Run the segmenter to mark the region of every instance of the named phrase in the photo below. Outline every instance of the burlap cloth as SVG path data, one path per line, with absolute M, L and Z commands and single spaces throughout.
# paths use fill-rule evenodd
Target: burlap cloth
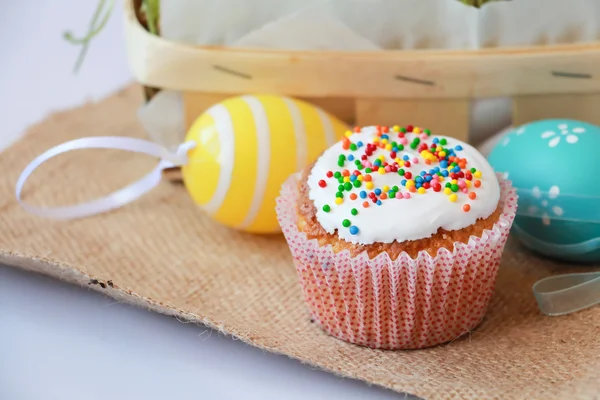
M 465 399 L 478 398 L 527 399 L 600 398 L 600 306 L 563 317 L 545 317 L 539 314 L 530 287 L 538 278 L 562 271 L 564 267 L 533 256 L 509 241 L 487 317 L 478 329 L 449 344 L 418 351 L 379 351 L 348 344 L 328 336 L 312 323 L 305 307 L 289 251 L 282 237 L 261 237 L 235 232 L 214 224 L 196 208 L 182 187 L 165 181 L 151 193 L 134 203 L 111 213 L 75 221 L 62 222 L 43 219 L 27 214 L 15 202 L 13 193 L 17 177 L 26 164 L 44 150 L 72 138 L 95 135 L 122 135 L 145 136 L 134 115 L 142 100 L 140 87 L 133 86 L 99 103 L 56 114 L 32 128 L 25 138 L 2 153 L 0 183 L 0 262 L 95 289 L 119 300 L 206 325 L 268 351 L 280 353 L 343 376 L 359 379 L 401 392 L 408 392 L 427 399 Z M 51 160 L 39 170 L 25 188 L 27 201 L 40 205 L 62 205 L 104 194 L 138 178 L 153 167 L 157 161 L 144 156 L 114 151 L 79 151 Z

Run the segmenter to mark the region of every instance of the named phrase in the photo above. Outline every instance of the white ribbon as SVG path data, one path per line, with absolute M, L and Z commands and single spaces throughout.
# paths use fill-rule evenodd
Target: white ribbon
M 87 137 L 67 142 L 50 149 L 33 160 L 22 172 L 16 184 L 16 197 L 21 206 L 27 211 L 38 216 L 55 219 L 74 219 L 102 213 L 117 208 L 134 201 L 158 185 L 162 177 L 162 171 L 168 168 L 182 166 L 187 163 L 187 152 L 196 146 L 194 142 L 187 142 L 180 145 L 176 152 L 172 152 L 160 145 L 146 140 L 126 137 Z M 71 151 L 81 149 L 108 149 L 123 150 L 137 153 L 141 153 L 160 158 L 159 164 L 147 175 L 135 182 L 123 188 L 104 197 L 76 205 L 51 208 L 41 208 L 29 205 L 22 200 L 21 195 L 24 184 L 29 177 L 41 164 L 58 155 Z
M 569 314 L 577 311 L 582 310 L 600 303 L 600 272 L 589 272 L 587 273 L 575 273 L 548 277 L 540 280 L 535 283 L 532 288 L 540 309 L 542 313 L 551 316 L 555 316 Z

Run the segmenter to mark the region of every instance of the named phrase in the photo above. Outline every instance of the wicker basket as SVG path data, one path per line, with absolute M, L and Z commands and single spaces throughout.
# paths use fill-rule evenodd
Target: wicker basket
M 149 33 L 136 15 L 134 1 L 124 0 L 129 61 L 134 77 L 146 87 L 178 90 L 184 93 L 186 120 L 188 124 L 209 106 L 229 96 L 245 93 L 278 93 L 305 99 L 322 107 L 350 124 L 394 124 L 400 121 L 408 121 L 467 141 L 471 101 L 476 98 L 504 96 L 513 98 L 513 123 L 518 124 L 544 118 L 572 118 L 600 124 L 600 51 L 600 43 L 460 51 L 441 51 L 427 50 L 374 52 L 304 52 L 193 46 L 171 42 Z

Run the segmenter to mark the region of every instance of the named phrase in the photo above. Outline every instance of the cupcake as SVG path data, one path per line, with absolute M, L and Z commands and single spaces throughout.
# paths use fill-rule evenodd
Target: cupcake
M 372 126 L 356 129 L 326 151 L 307 170 L 288 178 L 277 201 L 277 215 L 292 254 L 308 307 L 315 321 L 328 333 L 345 341 L 374 348 L 389 349 L 423 348 L 453 340 L 476 327 L 483 318 L 493 290 L 500 259 L 516 209 L 516 194 L 508 181 L 500 181 L 484 157 L 471 146 L 453 138 L 431 135 L 428 129 Z

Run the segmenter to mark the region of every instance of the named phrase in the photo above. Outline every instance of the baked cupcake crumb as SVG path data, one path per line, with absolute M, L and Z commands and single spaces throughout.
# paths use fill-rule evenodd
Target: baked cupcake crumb
M 383 252 L 387 252 L 391 259 L 395 260 L 402 252 L 406 252 L 409 256 L 415 258 L 420 251 L 425 251 L 435 257 L 439 248 L 453 249 L 455 242 L 467 243 L 471 236 L 480 237 L 485 230 L 490 230 L 499 219 L 502 212 L 502 207 L 499 203 L 496 209 L 488 218 L 480 219 L 474 224 L 459 230 L 448 231 L 441 228 L 429 238 L 408 241 L 387 243 L 358 244 L 345 241 L 338 237 L 337 231 L 333 234 L 327 233 L 317 220 L 316 208 L 309 195 L 308 177 L 314 165 L 313 163 L 303 171 L 302 176 L 298 183 L 299 196 L 297 205 L 298 229 L 306 234 L 309 239 L 316 239 L 321 246 L 330 245 L 336 253 L 347 249 L 353 257 L 366 251 L 369 257 L 373 258 Z

